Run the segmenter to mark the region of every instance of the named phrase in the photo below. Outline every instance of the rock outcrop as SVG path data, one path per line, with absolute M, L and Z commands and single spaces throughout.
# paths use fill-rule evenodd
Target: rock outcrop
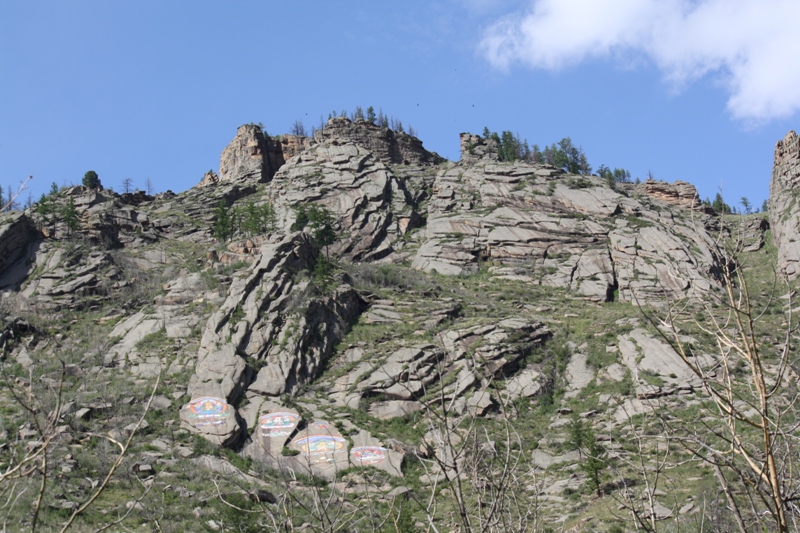
M 770 224 L 773 234 L 773 239 L 778 251 L 778 270 L 790 279 L 795 279 L 800 273 L 800 209 L 798 209 L 798 196 L 800 196 L 800 139 L 794 131 L 789 131 L 782 140 L 778 141 L 775 148 L 772 175 L 770 186 L 769 215 Z
M 493 139 L 485 139 L 479 135 L 468 133 L 460 133 L 460 162 L 473 162 L 482 159 L 487 159 L 493 161 L 498 161 L 498 143 Z
M 202 188 L 210 186 L 213 186 L 218 184 L 220 180 L 219 176 L 212 170 L 208 170 L 204 175 L 200 182 L 195 186 L 198 188 Z
M 260 260 L 252 265 L 246 277 L 234 280 L 225 303 L 209 320 L 203 333 L 196 371 L 189 386 L 191 396 L 215 396 L 234 401 L 247 389 L 264 395 L 277 396 L 294 390 L 315 377 L 337 340 L 343 335 L 345 326 L 362 310 L 364 303 L 355 291 L 347 285 L 340 286 L 329 296 L 315 296 L 310 280 L 301 275 L 312 270 L 319 252 L 306 234 L 296 233 L 282 240 L 263 247 Z
M 369 412 L 378 418 L 386 419 L 403 416 L 423 409 L 422 401 L 426 397 L 443 397 L 454 401 L 456 412 L 478 412 L 482 415 L 494 406 L 497 392 L 487 388 L 489 383 L 515 375 L 519 367 L 519 362 L 535 347 L 540 346 L 553 335 L 543 323 L 518 319 L 506 319 L 462 329 L 446 331 L 439 336 L 440 347 L 433 344 L 417 344 L 396 349 L 384 356 L 356 348 L 349 350 L 345 355 L 349 370 L 327 386 L 330 399 L 341 405 L 357 409 L 363 400 L 381 398 L 371 404 Z M 512 384 L 510 393 L 513 398 L 535 395 L 539 387 L 534 389 L 532 374 Z
M 29 217 L 22 213 L 13 213 L 0 220 L 0 287 L 10 284 L 10 280 L 6 282 L 2 281 L 6 271 L 30 253 L 32 245 L 37 239 L 37 231 Z M 24 268 L 24 265 L 16 265 L 20 268 Z
M 332 141 L 338 143 L 350 143 L 361 147 L 372 153 L 377 160 L 387 164 L 437 165 L 445 160 L 437 154 L 424 149 L 419 139 L 405 133 L 396 132 L 386 127 L 382 127 L 362 119 L 358 119 L 354 122 L 344 117 L 337 117 L 329 120 L 323 128 L 315 132 L 315 141 L 320 143 Z
M 284 162 L 308 149 L 314 140 L 308 137 L 288 134 L 284 134 L 276 138 L 271 138 L 272 142 L 277 143 L 279 146 Z
M 706 206 L 703 206 L 695 186 L 687 182 L 678 180 L 672 183 L 648 179 L 638 186 L 643 192 L 652 198 L 674 206 L 689 209 L 704 210 Z
M 609 301 L 618 296 L 621 301 L 661 300 L 682 295 L 690 288 L 704 290 L 714 283 L 718 265 L 713 239 L 682 210 L 672 211 L 664 204 L 654 208 L 646 199 L 637 199 L 608 188 L 597 177 L 569 176 L 550 166 L 518 162 L 506 163 L 469 159 L 439 170 L 433 183 L 424 238 L 412 262 L 415 268 L 450 275 L 476 271 L 481 261 L 494 262 L 494 273 L 538 284 L 569 288 L 593 301 Z
M 226 300 L 208 321 L 202 336 L 195 372 L 190 381 L 188 392 L 191 398 L 216 397 L 233 404 L 243 393 L 273 397 L 292 392 L 316 377 L 349 323 L 363 310 L 365 303 L 352 287 L 343 283 L 329 295 L 319 295 L 307 275 L 313 268 L 319 252 L 307 234 L 295 233 L 281 240 L 263 246 L 260 259 L 249 268 L 246 276 L 235 279 L 232 283 Z
M 328 139 L 332 132 L 327 127 L 317 138 L 318 142 L 285 164 L 275 176 L 270 186 L 270 194 L 273 201 L 283 212 L 284 228 L 289 229 L 296 220 L 295 206 L 312 202 L 330 210 L 339 221 L 339 238 L 332 248 L 332 253 L 355 260 L 378 260 L 394 252 L 393 242 L 422 223 L 422 218 L 415 208 L 418 195 L 413 189 L 420 185 L 392 168 L 373 152 L 360 144 L 338 137 Z M 379 133 L 384 130 L 363 121 L 351 129 Z M 343 123 L 347 119 L 333 119 L 328 125 Z M 345 125 L 353 126 L 348 120 Z
M 253 124 L 245 124 L 238 128 L 236 136 L 223 151 L 220 158 L 219 176 L 221 181 L 254 180 L 258 182 L 268 182 L 284 162 L 283 153 L 279 146 L 271 139 L 266 139 L 260 126 Z

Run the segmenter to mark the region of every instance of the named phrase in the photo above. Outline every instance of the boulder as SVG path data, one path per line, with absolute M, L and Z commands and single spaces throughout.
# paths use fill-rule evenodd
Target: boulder
M 296 432 L 298 427 L 302 422 L 302 418 L 296 410 L 284 407 L 272 402 L 266 401 L 260 404 L 260 413 L 251 433 L 252 443 L 246 450 L 246 454 L 259 460 L 275 468 L 280 468 L 284 465 L 285 459 L 283 455 L 284 448 Z
M 350 466 L 348 454 L 348 442 L 333 425 L 326 421 L 320 420 L 312 423 L 297 436 L 290 444 L 290 448 L 299 452 L 296 456 L 287 459 L 287 463 L 291 462 L 294 466 L 302 469 L 308 473 L 328 479 L 334 478 L 338 472 Z
M 460 161 L 466 162 L 471 161 L 476 161 L 482 159 L 486 159 L 492 161 L 499 161 L 498 150 L 498 143 L 493 139 L 484 139 L 482 136 L 465 132 L 460 134 Z
M 196 188 L 202 188 L 217 185 L 220 180 L 219 176 L 212 170 L 208 170 L 204 175 L 200 182 L 196 186 Z
M 180 412 L 180 418 L 184 426 L 191 430 L 200 434 L 212 443 L 221 446 L 232 446 L 239 440 L 242 428 L 234 407 L 227 403 L 222 397 L 196 397 L 182 408 Z
M 405 455 L 393 449 L 386 448 L 378 439 L 372 437 L 370 433 L 362 430 L 352 437 L 353 445 L 349 452 L 350 463 L 356 467 L 364 467 L 368 466 L 377 468 L 385 471 L 395 476 L 402 477 L 402 462 Z

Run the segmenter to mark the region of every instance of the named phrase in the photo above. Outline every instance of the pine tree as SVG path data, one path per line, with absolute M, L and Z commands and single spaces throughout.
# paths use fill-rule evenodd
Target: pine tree
M 102 187 L 98 174 L 93 170 L 91 170 L 86 172 L 83 178 L 82 183 L 83 186 L 90 189 L 101 189 Z
M 234 234 L 234 221 L 231 215 L 231 211 L 225 200 L 221 200 L 214 212 L 214 225 L 212 231 L 212 236 L 218 240 L 225 241 L 229 239 Z
M 237 227 L 248 236 L 257 235 L 276 231 L 277 226 L 277 217 L 274 208 L 271 203 L 266 203 L 257 207 L 253 202 L 249 202 L 242 210 L 238 209 L 234 210 L 233 221 L 233 233 Z
M 55 214 L 55 207 L 51 197 L 43 193 L 39 201 L 36 205 L 35 212 L 42 218 L 42 226 L 51 224 L 54 220 L 50 217 Z
M 718 192 L 716 195 L 714 200 L 711 205 L 715 212 L 723 214 L 730 214 L 731 210 L 730 206 L 724 202 L 722 195 Z
M 320 247 L 324 247 L 334 243 L 336 241 L 337 235 L 334 227 L 335 220 L 331 211 L 326 208 L 315 205 L 311 205 L 307 210 L 308 216 L 308 224 L 310 227 L 312 236 Z
M 62 211 L 62 219 L 67 229 L 68 237 L 80 229 L 79 217 L 77 211 L 73 198 L 70 196 Z
M 608 467 L 606 457 L 607 453 L 605 447 L 597 441 L 592 431 L 590 429 L 587 436 L 588 442 L 588 450 L 583 462 L 580 464 L 580 468 L 587 476 L 587 482 L 590 488 L 595 491 L 598 497 L 602 495 L 601 486 L 602 488 L 602 472 Z

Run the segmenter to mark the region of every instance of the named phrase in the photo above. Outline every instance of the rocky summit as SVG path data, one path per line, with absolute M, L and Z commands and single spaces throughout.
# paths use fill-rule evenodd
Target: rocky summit
M 768 215 L 715 212 L 686 181 L 615 181 L 604 176 L 571 174 L 565 167 L 505 155 L 498 137 L 461 133 L 461 159 L 451 162 L 426 149 L 417 137 L 368 121 L 335 117 L 311 136 L 268 136 L 257 124 L 242 125 L 213 168 L 189 191 L 150 195 L 74 186 L 55 191 L 24 211 L 3 212 L 0 224 L 0 264 L 2 368 L 0 466 L 3 522 L 27 531 L 39 526 L 130 531 L 648 531 L 770 529 L 781 513 L 793 516 L 794 472 L 784 474 L 779 504 L 766 487 L 773 479 L 746 466 L 782 460 L 759 448 L 751 430 L 766 420 L 767 432 L 787 455 L 797 451 L 792 396 L 798 377 L 793 355 L 793 284 L 800 270 L 800 208 L 795 200 L 800 166 L 799 137 L 792 131 L 776 145 Z M 766 417 L 772 401 L 788 422 Z M 714 450 L 726 447 L 735 454 L 716 456 Z

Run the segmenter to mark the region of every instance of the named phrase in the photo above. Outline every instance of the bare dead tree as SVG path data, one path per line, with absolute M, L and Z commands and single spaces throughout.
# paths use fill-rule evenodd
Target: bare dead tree
M 62 433 L 59 428 L 64 406 L 64 387 L 66 375 L 66 365 L 62 360 L 60 375 L 52 392 L 55 397 L 52 407 L 44 404 L 45 391 L 36 389 L 37 382 L 48 388 L 48 380 L 35 380 L 31 366 L 29 380 L 12 379 L 4 369 L 0 372 L 7 392 L 24 413 L 35 434 L 33 441 L 27 446 L 8 446 L 4 454 L 0 455 L 0 499 L 6 498 L 5 515 L 1 531 L 7 531 L 9 517 L 16 507 L 23 492 L 34 490 L 34 504 L 31 509 L 30 532 L 35 533 L 39 525 L 41 509 L 50 489 L 52 462 L 58 440 Z M 67 519 L 57 529 L 60 533 L 64 533 L 73 527 L 77 518 L 94 505 L 106 489 L 127 456 L 131 445 L 149 410 L 161 379 L 160 372 L 142 412 L 124 442 L 109 435 L 87 432 L 83 436 L 88 439 L 100 439 L 108 441 L 119 449 L 115 458 L 102 480 L 92 485 L 92 489 L 82 502 L 76 505 Z M 102 531 L 121 523 L 130 513 L 130 509 L 119 518 L 95 531 Z
M 797 415 L 798 399 L 798 360 L 794 347 L 798 327 L 792 314 L 794 292 L 788 282 L 775 275 L 773 289 L 762 309 L 752 300 L 743 252 L 744 244 L 741 231 L 727 229 L 721 218 L 721 229 L 715 252 L 719 258 L 721 288 L 671 301 L 665 312 L 658 317 L 642 308 L 646 317 L 678 354 L 685 365 L 697 377 L 706 400 L 707 414 L 713 415 L 713 423 L 671 425 L 673 439 L 707 462 L 715 471 L 740 531 L 765 528 L 785 533 L 800 520 L 800 477 L 795 463 L 800 455 L 800 420 Z M 771 333 L 761 324 L 768 309 L 775 304 L 778 285 L 786 287 L 782 343 L 775 349 L 765 343 L 765 335 Z M 713 355 L 701 353 L 683 334 L 686 329 L 699 332 L 712 339 L 716 349 Z
M 478 421 L 478 417 L 468 409 L 460 414 L 455 407 L 457 395 L 441 382 L 446 372 L 446 358 L 441 358 L 438 365 L 439 382 L 438 389 L 423 392 L 422 402 L 428 422 L 430 440 L 427 453 L 418 456 L 431 483 L 429 494 L 425 502 L 417 501 L 423 511 L 430 531 L 439 533 L 440 509 L 450 503 L 441 501 L 439 488 L 442 484 L 451 491 L 458 531 L 469 533 L 530 532 L 538 529 L 538 486 L 534 469 L 524 458 L 524 443 L 512 424 L 510 400 L 489 387 L 474 393 L 490 395 L 499 403 L 495 421 L 499 427 L 492 433 Z M 471 360 L 472 370 L 477 369 L 477 361 Z
M 9 187 L 8 193 L 8 197 L 4 204 L 0 207 L 0 211 L 11 210 L 16 205 L 16 201 L 24 191 L 28 189 L 27 185 L 33 178 L 33 176 L 29 176 L 29 177 L 22 181 L 19 186 L 16 192 L 13 192 Z M 0 202 L 4 201 L 0 197 Z

